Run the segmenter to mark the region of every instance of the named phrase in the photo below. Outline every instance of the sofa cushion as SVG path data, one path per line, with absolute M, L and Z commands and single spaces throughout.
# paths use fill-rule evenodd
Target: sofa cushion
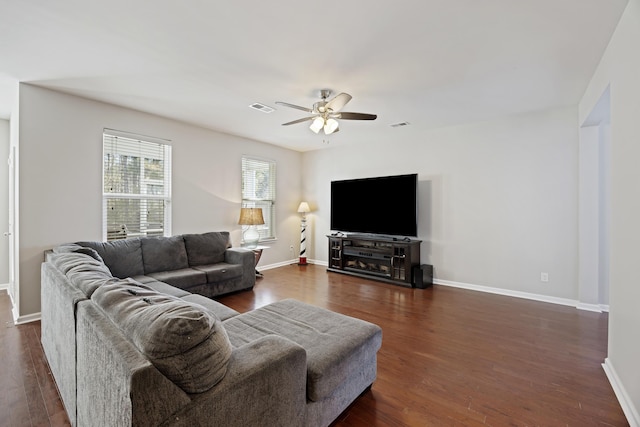
M 187 234 L 183 235 L 189 263 L 190 266 L 196 266 L 219 263 L 225 261 L 225 252 L 227 248 L 231 247 L 229 236 L 229 232 L 209 232 L 201 234 Z
M 132 238 L 130 239 L 117 240 L 106 242 L 77 242 L 78 245 L 91 248 L 97 251 L 97 252 L 115 277 L 122 278 L 131 277 L 144 274 L 142 256 L 141 244 L 139 238 Z
M 195 269 L 206 273 L 207 281 L 209 283 L 215 283 L 224 281 L 239 277 L 241 277 L 243 272 L 243 266 L 238 264 L 230 264 L 221 262 L 213 265 L 205 265 L 194 267 Z
M 145 285 L 137 284 L 131 280 L 102 286 L 92 295 L 92 300 L 138 349 L 142 353 L 152 362 L 157 369 L 187 393 L 198 393 L 206 391 L 218 383 L 226 373 L 232 350 L 227 334 L 220 320 L 211 312 L 200 305 L 155 292 Z
M 177 297 L 181 298 L 182 297 L 190 294 L 190 292 L 184 290 L 176 287 L 164 282 L 159 281 L 151 276 L 136 276 L 131 278 L 136 282 L 147 285 L 149 287 L 158 292 L 163 293 Z
M 119 279 L 114 278 L 104 263 L 98 261 L 91 256 L 75 252 L 54 252 L 50 260 L 56 268 L 66 275 L 70 282 L 84 294 L 87 298 L 91 297 L 92 293 L 100 286 L 107 283 L 111 283 Z
M 178 288 L 170 285 L 164 282 L 155 280 L 144 283 L 144 284 L 152 289 L 157 292 L 169 295 L 180 298 L 191 295 L 191 293 L 183 289 Z
M 104 262 L 102 258 L 95 249 L 83 246 L 73 243 L 69 243 L 67 244 L 63 244 L 58 246 L 53 249 L 53 253 L 68 253 L 72 252 L 77 253 L 81 253 L 90 256 L 100 262 Z
M 177 270 L 157 272 L 148 274 L 148 276 L 152 277 L 159 281 L 164 282 L 176 287 L 183 289 L 187 289 L 191 287 L 207 283 L 206 272 L 201 271 L 190 268 L 185 268 Z
M 271 334 L 278 335 L 289 339 L 304 348 L 307 354 L 307 398 L 312 401 L 320 401 L 328 396 L 354 372 L 359 372 L 363 361 L 374 359 L 381 345 L 382 335 L 381 328 L 374 324 L 290 299 L 273 303 L 255 310 L 231 318 L 223 322 L 231 343 L 236 348 Z
M 144 284 L 149 282 L 153 282 L 157 280 L 156 279 L 149 276 L 141 275 L 137 275 L 139 276 L 132 276 L 131 279 L 132 279 L 138 283 Z
M 151 273 L 175 270 L 186 268 L 189 266 L 184 241 L 181 235 L 169 237 L 145 237 L 140 239 L 141 245 L 145 276 Z
M 223 321 L 230 318 L 240 314 L 240 313 L 233 309 L 216 301 L 199 294 L 190 294 L 190 293 L 180 298 L 183 300 L 201 305 L 207 309 L 213 312 L 219 319 Z
M 74 252 L 78 249 L 84 247 L 74 243 L 65 243 L 54 247 L 52 250 L 53 253 L 67 253 Z

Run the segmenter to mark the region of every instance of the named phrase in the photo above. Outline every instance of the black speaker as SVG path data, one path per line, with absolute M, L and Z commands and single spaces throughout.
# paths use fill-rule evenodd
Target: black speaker
M 417 288 L 424 289 L 433 284 L 433 265 L 421 264 L 423 265 L 417 265 L 413 267 L 413 285 Z

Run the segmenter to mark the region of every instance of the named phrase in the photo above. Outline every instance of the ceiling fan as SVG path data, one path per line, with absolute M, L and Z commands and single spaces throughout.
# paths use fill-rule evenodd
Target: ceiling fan
M 307 121 L 312 121 L 310 128 L 313 132 L 318 133 L 322 130 L 328 135 L 339 131 L 339 124 L 337 119 L 352 120 L 375 120 L 378 115 L 372 114 L 349 112 L 343 112 L 339 111 L 352 99 L 352 96 L 346 93 L 340 93 L 330 100 L 326 101 L 332 91 L 328 89 L 324 89 L 320 91 L 321 101 L 314 103 L 312 108 L 308 108 L 284 102 L 276 101 L 276 104 L 304 111 L 314 115 L 285 123 L 282 126 L 290 125 Z

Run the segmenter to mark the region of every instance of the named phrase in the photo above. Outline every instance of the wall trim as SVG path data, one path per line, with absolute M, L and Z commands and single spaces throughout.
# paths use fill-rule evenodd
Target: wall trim
M 41 313 L 39 312 L 23 316 L 17 316 L 17 314 L 14 310 L 14 323 L 17 325 L 28 323 L 41 320 Z
M 23 316 L 20 316 L 17 306 L 12 295 L 8 290 L 8 284 L 0 284 L 0 290 L 6 289 L 8 295 L 10 300 L 11 306 L 11 311 L 14 325 L 18 325 L 28 323 L 35 321 L 41 320 L 41 313 L 39 312 Z
M 520 298 L 544 302 L 554 303 L 555 304 L 576 307 L 580 303 L 576 300 L 556 297 L 544 295 L 498 288 L 470 284 L 439 279 L 435 279 L 434 284 L 447 286 L 471 290 Z
M 598 304 L 590 304 L 577 302 L 579 303 L 576 306 L 577 309 L 582 310 L 600 313 L 602 313 L 602 305 Z
M 5 290 L 7 290 L 7 293 L 9 288 L 9 283 L 3 283 L 5 284 L 0 284 L 0 291 Z
M 260 271 L 264 270 L 268 270 L 288 265 L 297 264 L 299 260 L 298 257 L 294 259 L 285 261 L 277 263 L 265 265 L 266 266 L 259 266 L 255 268 Z M 307 259 L 307 264 L 322 265 L 326 266 L 329 265 L 325 262 L 310 259 Z
M 266 265 L 262 266 L 258 266 L 255 268 L 259 271 L 268 270 L 293 264 L 297 263 L 299 259 L 292 259 L 294 260 L 289 260 L 281 262 Z
M 609 305 L 599 304 L 586 304 L 576 300 L 545 295 L 511 290 L 507 289 L 490 287 L 446 280 L 438 279 L 434 279 L 433 283 L 439 285 L 447 286 L 482 292 L 514 297 L 544 302 L 573 307 L 578 309 L 596 312 L 600 313 L 605 312 L 609 313 Z M 297 259 L 282 263 L 274 264 L 260 268 L 265 269 L 275 268 L 284 265 L 296 263 Z M 308 263 L 327 267 L 329 262 L 318 260 L 308 260 Z M 370 279 L 375 281 L 375 278 Z
M 618 400 L 627 419 L 631 427 L 640 427 L 640 415 L 637 408 L 635 408 L 633 402 L 627 392 L 619 378 L 609 358 L 606 358 L 602 366 Z

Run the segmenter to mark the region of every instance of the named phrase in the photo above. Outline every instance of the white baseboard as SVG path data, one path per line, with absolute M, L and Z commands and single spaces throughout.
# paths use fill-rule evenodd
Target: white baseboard
M 256 269 L 260 271 L 263 270 L 268 270 L 289 265 L 296 264 L 298 263 L 299 259 L 297 258 L 295 259 L 289 260 L 282 262 L 260 266 L 256 267 Z M 307 262 L 308 264 L 321 265 L 327 266 L 328 264 L 326 262 L 315 260 L 308 259 Z
M 601 313 L 602 313 L 602 306 L 599 304 L 590 304 L 578 302 L 576 306 L 577 309 L 594 312 Z
M 37 321 L 41 319 L 41 312 L 31 314 L 24 316 L 19 316 L 18 308 L 10 292 L 8 292 L 8 284 L 6 288 L 0 288 L 0 290 L 6 289 L 10 299 L 11 307 L 11 311 L 14 324 L 17 325 Z M 1 286 L 5 285 L 0 285 Z
M 631 427 L 640 427 L 640 415 L 632 400 L 626 391 L 608 357 L 606 358 L 602 366 L 611 384 L 615 394 Z
M 289 260 L 277 263 L 265 265 L 266 266 L 257 266 L 256 269 L 260 271 L 264 270 L 268 270 L 276 268 L 290 265 L 295 264 L 297 264 L 299 260 L 298 258 L 290 260 Z M 316 264 L 310 260 L 306 261 L 310 264 Z
M 471 290 L 495 294 L 520 298 L 551 303 L 568 306 L 577 307 L 579 303 L 577 300 L 568 299 L 544 295 L 511 290 L 464 283 L 444 280 L 435 279 L 434 284 L 447 286 Z
M 7 290 L 7 292 L 9 288 L 9 284 L 7 283 L 3 283 L 5 284 L 0 284 L 0 291 L 3 290 Z
M 578 302 L 576 308 L 583 310 L 595 312 L 600 313 L 604 312 L 608 313 L 609 311 L 609 305 L 601 304 L 590 304 Z
M 575 300 L 544 295 L 491 287 L 438 279 L 434 279 L 433 283 L 435 284 L 459 288 L 476 291 L 501 295 L 514 297 L 556 304 L 561 305 L 574 307 L 578 309 L 602 313 L 603 312 L 609 312 L 609 306 L 601 304 L 588 304 Z M 262 269 L 275 268 L 284 265 L 295 263 L 298 260 L 293 260 L 288 262 L 277 264 L 273 264 Z M 308 260 L 309 263 L 327 267 L 329 262 L 318 260 Z
M 23 316 L 17 316 L 17 312 L 15 310 L 14 313 L 14 323 L 17 325 L 28 323 L 35 321 L 41 320 L 41 314 L 40 312 L 27 315 Z
M 591 304 L 583 303 L 578 300 L 575 300 L 525 292 L 483 286 L 437 279 L 434 279 L 434 284 L 437 284 L 454 287 L 477 291 L 509 296 L 533 300 L 574 307 L 581 310 L 590 311 L 600 313 L 604 312 L 609 313 L 609 305 L 605 304 Z

